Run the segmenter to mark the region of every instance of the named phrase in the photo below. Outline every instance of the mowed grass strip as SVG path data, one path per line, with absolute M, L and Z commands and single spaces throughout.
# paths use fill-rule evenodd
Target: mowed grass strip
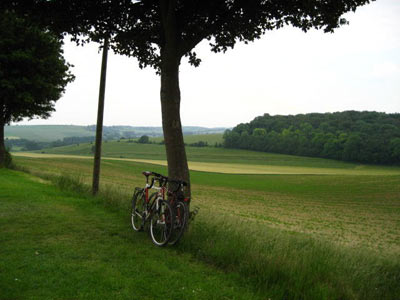
M 63 192 L 51 184 L 35 177 L 19 172 L 0 169 L 0 299 L 264 299 L 265 295 L 261 296 L 251 291 L 243 282 L 235 272 L 227 274 L 195 261 L 189 255 L 176 252 L 173 248 L 161 249 L 152 245 L 146 234 L 133 232 L 130 226 L 128 217 L 106 209 L 91 197 L 84 197 L 73 192 Z

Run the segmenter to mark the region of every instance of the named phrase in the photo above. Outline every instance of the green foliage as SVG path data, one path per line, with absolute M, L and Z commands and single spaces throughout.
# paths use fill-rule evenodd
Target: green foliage
M 4 165 L 5 158 L 4 127 L 11 122 L 17 122 L 25 118 L 32 118 L 36 117 L 47 118 L 54 109 L 55 102 L 59 99 L 66 85 L 75 78 L 69 71 L 70 65 L 66 63 L 62 55 L 61 43 L 55 36 L 48 32 L 40 29 L 28 21 L 6 10 L 0 10 L 0 165 Z M 31 147 L 32 151 L 38 147 Z
M 23 118 L 48 117 L 54 109 L 55 102 L 60 98 L 67 84 L 75 78 L 69 71 L 70 65 L 66 63 L 62 55 L 61 42 L 54 36 L 48 32 L 43 31 L 26 20 L 20 18 L 11 13 L 2 11 L 0 15 L 0 111 L 0 126 L 19 121 Z
M 4 166 L 7 168 L 13 168 L 14 166 L 12 159 L 12 156 L 6 149 L 5 154 L 5 161 Z
M 197 147 L 207 147 L 208 145 L 208 143 L 204 141 L 200 141 L 198 142 L 187 144 L 188 146 Z
M 369 163 L 400 164 L 399 150 L 400 146 L 400 114 L 389 114 L 373 112 L 346 111 L 342 112 L 321 114 L 316 113 L 292 116 L 271 116 L 267 114 L 256 118 L 249 123 L 237 125 L 233 130 L 226 131 L 224 135 L 224 146 L 228 148 L 236 148 L 279 153 L 330 158 L 341 160 Z
M 144 135 L 140 137 L 137 142 L 141 144 L 146 144 L 150 143 L 150 140 L 148 136 L 146 135 Z
M 230 1 L 226 0 L 180 1 L 159 0 L 136 1 L 98 1 L 84 2 L 77 0 L 67 2 L 59 0 L 48 2 L 36 0 L 27 5 L 25 1 L 3 0 L 1 5 L 5 8 L 12 8 L 24 14 L 29 14 L 46 26 L 59 33 L 70 33 L 77 39 L 87 38 L 96 41 L 102 40 L 104 36 L 108 36 L 113 50 L 125 55 L 135 56 L 138 60 L 141 67 L 150 66 L 159 69 L 161 65 L 162 51 L 157 51 L 156 44 L 159 49 L 165 49 L 166 40 L 171 36 L 177 41 L 177 48 L 179 57 L 186 56 L 192 65 L 199 66 L 200 60 L 192 50 L 202 40 L 211 40 L 210 45 L 212 52 L 224 52 L 233 47 L 239 41 L 247 43 L 261 37 L 266 31 L 278 29 L 285 25 L 289 25 L 299 28 L 305 32 L 313 28 L 322 29 L 326 32 L 330 32 L 342 25 L 348 23 L 341 17 L 345 12 L 355 11 L 357 7 L 369 3 L 371 0 L 338 0 L 333 4 L 329 1 L 302 1 L 292 0 L 283 2 L 279 0 L 267 1 Z M 174 30 L 170 25 L 174 23 L 178 25 Z M 71 14 L 76 18 L 70 18 Z

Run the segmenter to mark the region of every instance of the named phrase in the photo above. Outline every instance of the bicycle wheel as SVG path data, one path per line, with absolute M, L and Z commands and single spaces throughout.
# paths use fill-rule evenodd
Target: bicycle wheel
M 131 222 L 132 226 L 135 231 L 142 231 L 143 229 L 145 214 L 146 209 L 145 200 L 145 195 L 143 190 L 135 192 L 132 201 L 131 218 Z
M 170 205 L 167 201 L 163 200 L 155 200 L 160 202 L 158 202 L 158 208 L 155 208 L 152 213 L 150 225 L 150 235 L 153 243 L 158 246 L 165 246 L 168 242 L 172 232 L 172 227 L 173 213 L 172 209 Z
M 186 203 L 183 201 L 178 201 L 175 206 L 174 209 L 174 216 L 173 228 L 171 236 L 168 243 L 169 245 L 173 245 L 177 243 L 181 238 L 187 226 L 189 215 L 188 207 Z

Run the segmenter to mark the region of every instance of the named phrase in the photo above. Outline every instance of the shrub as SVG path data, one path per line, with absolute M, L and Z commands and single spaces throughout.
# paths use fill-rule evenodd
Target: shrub
M 12 157 L 10 153 L 6 150 L 5 155 L 5 167 L 8 168 L 13 168 L 14 166 L 13 162 L 12 161 Z

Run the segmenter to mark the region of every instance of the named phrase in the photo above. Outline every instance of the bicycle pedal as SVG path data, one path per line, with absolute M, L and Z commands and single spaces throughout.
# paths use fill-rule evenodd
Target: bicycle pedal
M 200 208 L 199 207 L 195 207 L 193 211 L 189 212 L 189 220 L 192 221 L 193 221 L 195 217 L 198 213 Z

